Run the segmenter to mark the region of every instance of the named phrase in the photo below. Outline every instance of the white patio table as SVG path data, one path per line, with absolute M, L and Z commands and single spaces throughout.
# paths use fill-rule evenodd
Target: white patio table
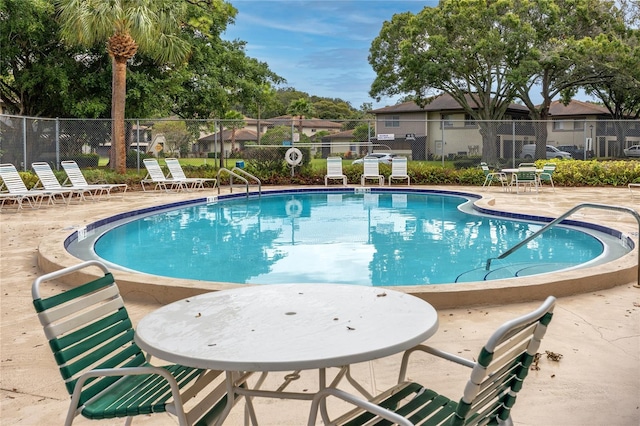
M 329 284 L 284 284 L 251 286 L 203 294 L 166 305 L 145 316 L 137 325 L 135 341 L 143 350 L 160 359 L 193 367 L 225 371 L 228 395 L 232 396 L 216 424 L 222 424 L 234 404 L 233 394 L 311 400 L 314 392 L 297 393 L 284 391 L 282 386 L 274 391 L 257 389 L 267 372 L 319 369 L 319 389 L 326 387 L 326 367 L 339 367 L 341 372 L 330 385 L 334 386 L 344 375 L 361 392 L 366 393 L 350 376 L 348 369 L 349 364 L 367 361 L 399 353 L 425 341 L 436 332 L 438 325 L 437 312 L 430 304 L 412 295 L 388 289 L 364 286 Z M 253 389 L 237 386 L 247 372 L 265 372 Z M 258 423 L 248 398 L 247 404 L 253 423 Z

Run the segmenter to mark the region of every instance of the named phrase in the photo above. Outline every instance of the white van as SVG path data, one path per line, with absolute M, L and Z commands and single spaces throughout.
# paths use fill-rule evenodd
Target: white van
M 557 148 L 551 145 L 546 145 L 546 159 L 571 159 L 572 157 L 570 153 L 563 151 L 558 150 Z M 533 159 L 535 155 L 535 144 L 528 144 L 523 146 L 520 157 L 526 159 Z

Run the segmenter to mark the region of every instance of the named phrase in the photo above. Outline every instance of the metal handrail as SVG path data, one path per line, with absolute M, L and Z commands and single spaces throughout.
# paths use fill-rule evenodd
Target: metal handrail
M 492 260 L 501 260 L 508 256 L 520 248 L 539 235 L 545 232 L 552 227 L 577 211 L 583 208 L 591 208 L 626 212 L 632 215 L 638 223 L 639 239 L 640 239 L 640 215 L 638 212 L 630 208 L 622 206 L 616 206 L 594 203 L 584 203 L 577 205 L 562 215 L 547 224 L 534 233 L 503 253 L 497 257 L 487 259 L 486 266 L 486 271 L 490 270 Z M 640 247 L 638 247 L 637 284 L 640 285 Z M 640 241 L 638 243 L 640 246 Z
M 252 179 L 257 183 L 259 195 L 261 195 L 261 183 L 260 179 L 255 176 L 236 166 L 231 171 L 241 175 L 243 175 L 250 179 Z
M 218 194 L 220 194 L 221 185 L 220 182 L 221 182 L 220 177 L 222 173 L 223 172 L 227 172 L 230 176 L 230 192 L 233 192 L 233 176 L 237 177 L 245 182 L 247 196 L 248 198 L 249 192 L 249 185 L 248 180 L 236 173 L 231 170 L 224 168 L 220 168 L 217 173 L 218 190 Z
M 249 188 L 250 184 L 248 180 L 240 174 L 237 172 L 239 172 L 256 181 L 258 185 L 259 189 L 259 195 L 261 195 L 261 181 L 256 177 L 241 169 L 237 167 L 230 170 L 226 168 L 220 168 L 217 173 L 218 193 L 220 194 L 221 185 L 220 184 L 221 181 L 220 178 L 222 172 L 227 172 L 230 177 L 230 192 L 233 192 L 233 178 L 235 177 L 243 181 L 246 188 L 247 198 L 249 195 Z

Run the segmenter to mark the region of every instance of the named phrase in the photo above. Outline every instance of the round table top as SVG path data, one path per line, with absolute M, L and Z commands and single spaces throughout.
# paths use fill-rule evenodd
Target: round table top
M 379 358 L 401 352 L 423 342 L 436 332 L 438 325 L 437 312 L 430 304 L 414 296 L 396 291 L 375 287 L 331 284 L 282 284 L 244 287 L 208 293 L 178 301 L 162 307 L 144 317 L 136 327 L 135 341 L 143 350 L 163 360 L 193 367 L 230 371 L 282 371 L 336 367 Z

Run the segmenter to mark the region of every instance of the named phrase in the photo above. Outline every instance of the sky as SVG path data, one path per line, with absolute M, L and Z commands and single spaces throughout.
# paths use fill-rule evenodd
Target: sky
M 291 87 L 311 95 L 345 100 L 358 110 L 363 103 L 371 103 L 377 108 L 395 104 L 398 98 L 384 98 L 377 102 L 367 94 L 376 76 L 367 59 L 372 41 L 378 36 L 384 21 L 390 20 L 394 14 L 405 12 L 417 13 L 427 6 L 437 6 L 437 0 L 408 1 L 378 0 L 228 0 L 238 11 L 234 25 L 229 25 L 223 37 L 229 40 L 239 39 L 246 41 L 246 55 L 266 63 L 271 70 L 288 81 L 281 87 Z

